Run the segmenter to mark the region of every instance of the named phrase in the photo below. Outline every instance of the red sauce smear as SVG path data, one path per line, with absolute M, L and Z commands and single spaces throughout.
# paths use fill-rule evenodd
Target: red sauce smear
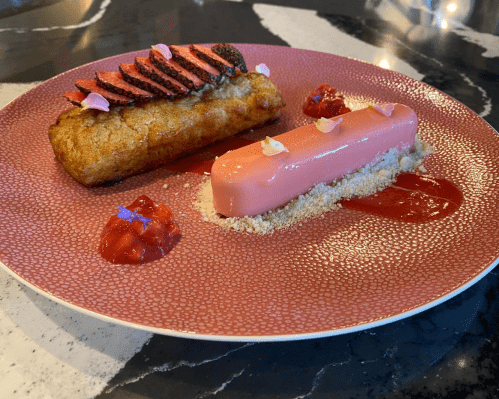
M 117 216 L 112 216 L 102 232 L 99 250 L 104 259 L 116 264 L 140 264 L 159 259 L 168 253 L 180 239 L 180 228 L 174 221 L 172 212 L 165 204 L 158 204 L 143 194 L 125 209 L 151 220 L 146 224 L 139 220 L 128 221 Z
M 169 164 L 165 165 L 166 169 L 183 173 L 188 172 L 202 175 L 206 173 L 210 174 L 212 166 L 215 161 L 215 157 L 225 154 L 227 151 L 236 149 L 247 145 L 253 143 L 252 141 L 236 136 L 231 136 L 219 142 L 204 148 L 195 154 L 182 158 Z
M 360 211 L 379 216 L 406 222 L 423 223 L 443 218 L 455 212 L 462 204 L 463 196 L 460 190 L 447 180 L 422 176 L 412 173 L 400 174 L 393 184 L 382 191 L 370 196 L 339 201 L 344 208 Z
M 323 84 L 307 97 L 303 108 L 303 112 L 310 117 L 319 118 L 323 117 L 328 118 L 351 112 L 351 109 L 345 106 L 344 100 L 344 96 L 338 93 L 336 89 L 327 84 Z

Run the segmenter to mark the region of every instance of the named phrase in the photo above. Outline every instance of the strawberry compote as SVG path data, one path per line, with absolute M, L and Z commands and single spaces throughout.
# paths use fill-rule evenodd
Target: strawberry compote
M 112 216 L 102 232 L 99 250 L 104 259 L 117 264 L 140 264 L 159 259 L 171 251 L 180 238 L 180 229 L 173 219 L 173 212 L 165 205 L 156 203 L 143 194 L 127 207 L 119 207 L 118 214 Z
M 304 113 L 310 117 L 319 118 L 323 117 L 325 118 L 329 118 L 351 112 L 351 109 L 345 106 L 344 100 L 344 96 L 338 93 L 336 89 L 327 84 L 323 84 L 307 97 L 303 109 Z

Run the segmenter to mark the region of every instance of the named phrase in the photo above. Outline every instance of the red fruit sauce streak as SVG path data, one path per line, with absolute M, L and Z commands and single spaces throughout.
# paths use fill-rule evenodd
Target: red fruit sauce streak
M 360 211 L 374 215 L 413 223 L 425 223 L 443 218 L 452 214 L 460 207 L 463 201 L 463 196 L 460 190 L 447 180 L 421 176 L 414 173 L 405 173 L 400 175 L 393 184 L 382 191 L 370 196 L 339 201 L 344 208 Z
M 159 259 L 171 251 L 181 238 L 179 226 L 174 221 L 172 212 L 165 204 L 158 204 L 143 194 L 134 202 L 126 208 L 152 220 L 145 227 L 141 221 L 135 220 L 130 222 L 113 215 L 102 232 L 99 250 L 103 258 L 112 263 L 119 264 L 140 264 Z
M 344 96 L 338 93 L 336 89 L 327 84 L 322 84 L 306 98 L 303 108 L 303 112 L 308 116 L 316 118 L 329 118 L 351 112 L 351 109 L 345 106 L 344 100 Z
M 210 173 L 212 166 L 215 161 L 215 157 L 225 154 L 227 151 L 236 149 L 253 143 L 252 141 L 236 136 L 231 136 L 219 142 L 204 148 L 198 152 L 190 156 L 185 157 L 169 164 L 165 165 L 165 169 L 183 173 L 187 172 L 199 174 L 201 175 Z

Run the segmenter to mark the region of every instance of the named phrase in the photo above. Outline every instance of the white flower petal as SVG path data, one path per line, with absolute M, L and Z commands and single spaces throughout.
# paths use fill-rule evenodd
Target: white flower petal
M 267 136 L 264 140 L 261 141 L 262 151 L 264 155 L 268 156 L 272 156 L 278 154 L 282 152 L 289 152 L 287 148 L 281 143 Z
M 339 126 L 343 119 L 344 118 L 340 118 L 336 120 L 329 119 L 322 117 L 316 121 L 315 124 L 318 130 L 324 133 L 328 133 L 332 131 L 338 126 Z

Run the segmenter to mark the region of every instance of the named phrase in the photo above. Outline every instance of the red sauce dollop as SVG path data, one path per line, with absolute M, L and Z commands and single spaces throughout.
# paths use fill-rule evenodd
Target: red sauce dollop
M 351 109 L 345 106 L 344 100 L 344 96 L 338 93 L 336 89 L 327 84 L 323 84 L 319 87 L 307 97 L 303 108 L 303 112 L 310 117 L 319 118 L 323 117 L 328 118 L 351 112 Z
M 412 173 L 400 174 L 393 184 L 382 191 L 370 196 L 339 201 L 344 208 L 362 211 L 370 214 L 412 223 L 424 223 L 446 217 L 455 212 L 462 204 L 463 196 L 460 190 L 447 180 L 422 176 Z
M 180 239 L 180 229 L 173 219 L 173 212 L 165 205 L 156 203 L 143 194 L 134 202 L 125 208 L 151 220 L 146 226 L 141 220 L 134 220 L 130 222 L 115 215 L 110 218 L 102 233 L 99 250 L 104 259 L 117 264 L 140 264 L 159 259 L 168 253 Z

